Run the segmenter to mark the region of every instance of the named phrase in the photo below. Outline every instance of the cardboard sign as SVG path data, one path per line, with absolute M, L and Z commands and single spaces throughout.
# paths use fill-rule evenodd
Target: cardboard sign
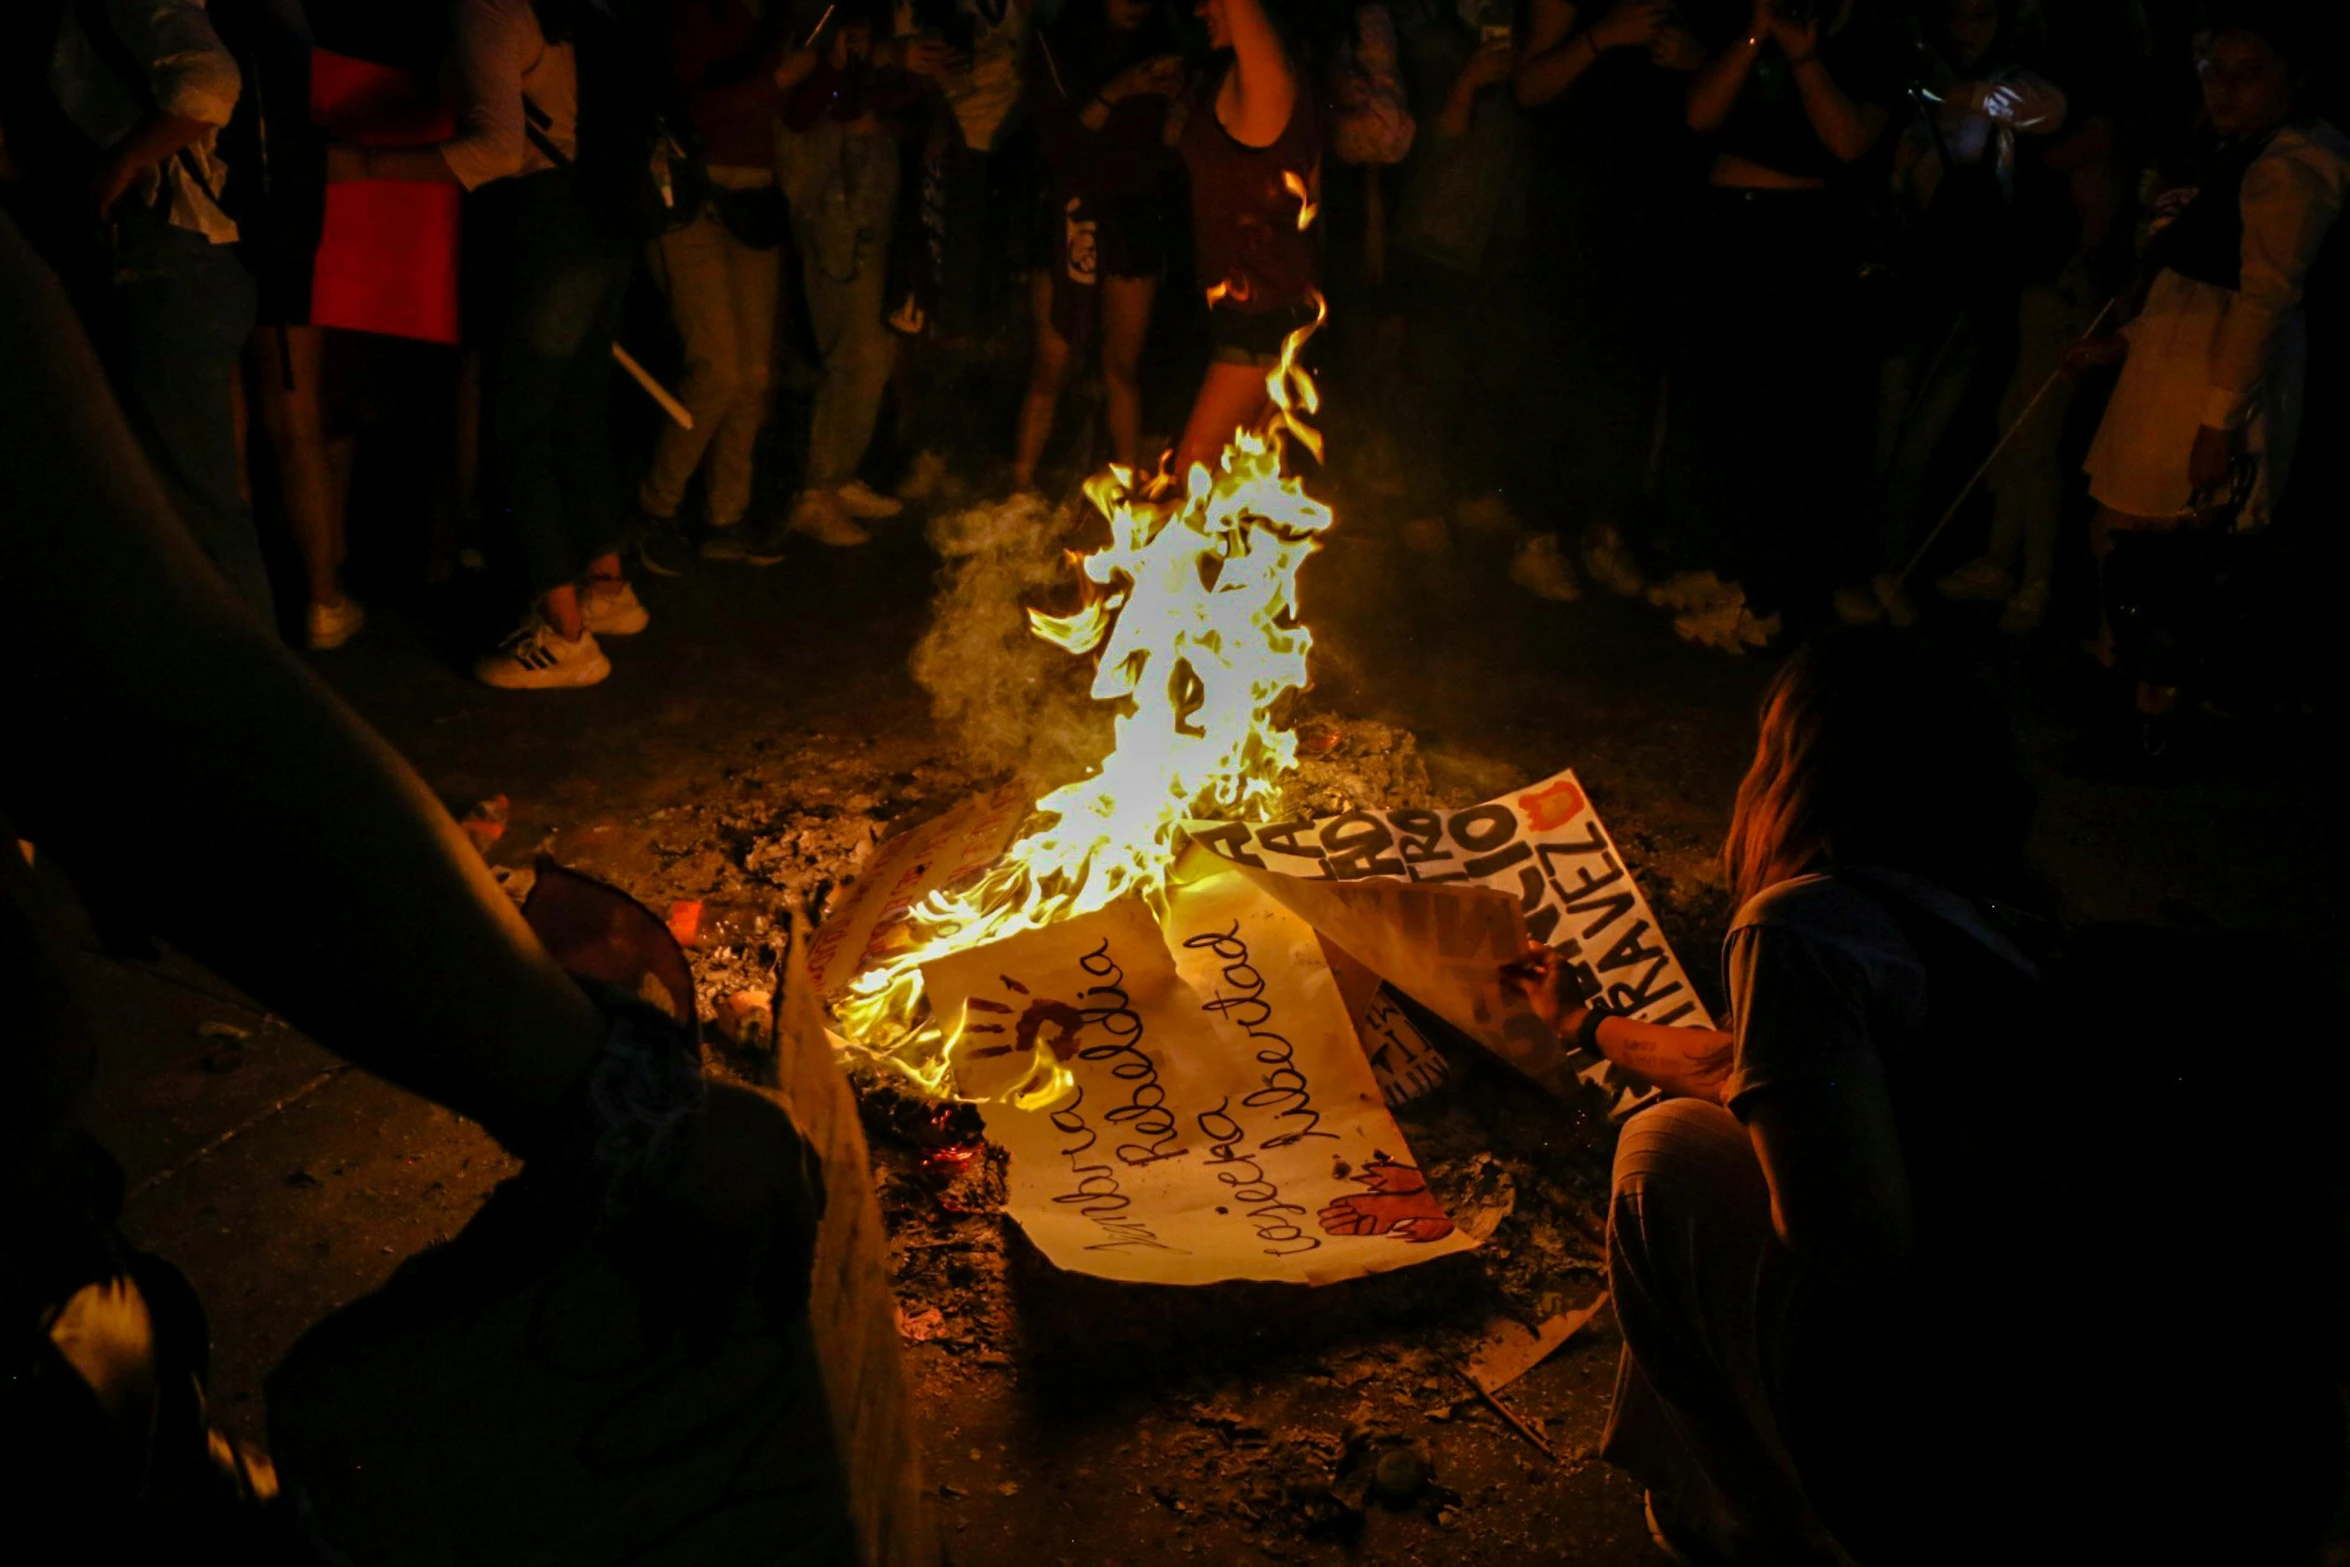
M 1033 807 L 1033 793 L 1016 781 L 966 801 L 938 817 L 881 844 L 840 903 L 830 910 L 810 946 L 809 965 L 820 995 L 837 995 L 857 975 L 884 956 L 898 931 L 896 920 L 923 897 L 979 872 L 1000 858 Z
M 1259 824 L 1194 822 L 1188 828 L 1194 844 L 1245 871 L 1322 884 L 1494 889 L 1514 899 L 1527 936 L 1556 948 L 1585 998 L 1601 999 L 1616 1012 L 1659 1024 L 1710 1028 L 1713 1022 L 1572 770 L 1467 810 L 1360 811 L 1318 820 Z M 1572 1074 L 1609 1095 L 1611 1114 L 1621 1117 L 1655 1096 L 1646 1085 L 1588 1053 L 1573 1053 Z M 1496 1045 L 1489 1029 L 1465 1023 L 1367 952 L 1348 948 L 1386 978 L 1522 1068 L 1541 1055 L 1528 1037 L 1513 1048 Z
M 981 1105 L 989 1138 L 1010 1153 L 1009 1212 L 1056 1266 L 1140 1283 L 1197 1284 L 1238 1278 L 1328 1284 L 1473 1247 L 1426 1187 L 1383 1101 L 1314 930 L 1246 878 L 1219 873 L 1174 888 L 1164 929 L 1138 899 L 923 966 L 924 981 L 937 1015 L 957 1028 L 956 1071 L 963 1093 L 984 1098 L 1010 1087 L 1044 1048 L 1071 1078 L 1068 1090 L 1046 1110 L 1021 1110 L 999 1101 Z

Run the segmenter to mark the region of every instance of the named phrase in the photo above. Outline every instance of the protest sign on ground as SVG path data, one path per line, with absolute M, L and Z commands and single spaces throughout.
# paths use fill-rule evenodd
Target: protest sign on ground
M 1072 1081 L 1050 1108 L 1026 1111 L 996 1100 L 981 1105 L 989 1138 L 1010 1154 L 1008 1209 L 1048 1258 L 1061 1267 L 1132 1281 L 1189 1284 L 1241 1278 L 1327 1284 L 1470 1248 L 1421 1178 L 1391 1117 L 1314 930 L 1242 876 L 1215 874 L 1174 888 L 1164 928 L 1137 899 L 924 965 L 924 981 L 937 1015 L 956 1031 L 955 1063 L 962 1092 L 981 1098 L 1010 1086 L 1044 1048 Z

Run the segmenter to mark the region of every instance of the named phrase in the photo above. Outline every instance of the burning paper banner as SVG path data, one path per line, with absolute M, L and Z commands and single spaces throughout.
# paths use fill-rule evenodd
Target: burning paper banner
M 1214 874 L 1170 889 L 1164 928 L 1138 897 L 922 965 L 931 1003 L 954 1034 L 957 1084 L 980 1103 L 989 1138 L 1010 1153 L 1009 1210 L 1048 1258 L 1063 1268 L 1140 1283 L 1199 1284 L 1240 1278 L 1329 1284 L 1471 1248 L 1425 1185 L 1382 1098 L 1313 929 L 1243 876 Z M 1020 1108 L 1000 1095 L 1000 1085 L 1027 1076 L 1035 1048 L 1049 1049 L 1069 1083 L 1045 1108 Z
M 1257 824 L 1194 822 L 1188 827 L 1194 844 L 1237 866 L 1312 883 L 1393 883 L 1490 887 L 1514 896 L 1530 936 L 1558 948 L 1585 997 L 1601 999 L 1615 1011 L 1659 1024 L 1710 1028 L 1713 1022 L 1572 769 L 1468 810 L 1359 811 L 1317 820 Z M 1355 957 L 1522 1068 L 1541 1057 L 1538 1039 L 1518 1023 L 1515 1038 L 1494 1038 L 1481 1019 L 1462 1020 L 1402 976 L 1370 952 L 1349 948 Z M 1646 1084 L 1597 1057 L 1569 1052 L 1571 1073 L 1608 1096 L 1611 1114 L 1620 1119 L 1656 1097 Z M 1316 914 L 1300 909 L 1343 947 L 1348 943 Z

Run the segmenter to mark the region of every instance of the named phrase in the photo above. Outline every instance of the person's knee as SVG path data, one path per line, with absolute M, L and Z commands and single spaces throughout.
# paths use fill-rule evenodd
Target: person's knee
M 1109 386 L 1121 392 L 1139 391 L 1140 344 L 1130 346 L 1114 345 L 1105 348 L 1101 361 L 1103 377 Z
M 1737 1175 L 1756 1160 L 1746 1132 L 1722 1106 L 1697 1099 L 1669 1099 L 1638 1114 L 1625 1124 L 1618 1139 L 1610 1184 L 1617 1203 L 1639 1202 L 1712 1185 Z

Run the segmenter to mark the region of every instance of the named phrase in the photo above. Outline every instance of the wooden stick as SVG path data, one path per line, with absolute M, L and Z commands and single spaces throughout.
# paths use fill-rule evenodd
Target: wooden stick
M 654 378 L 615 340 L 611 345 L 612 356 L 680 428 L 692 430 L 693 418 L 683 404 Z
M 815 41 L 831 18 L 838 5 L 829 3 L 825 11 L 819 18 L 802 47 L 806 48 L 813 47 Z
M 1548 1443 L 1494 1393 L 1485 1388 L 1464 1365 L 1455 1362 L 1455 1369 L 1507 1423 L 1555 1463 L 1557 1455 Z

